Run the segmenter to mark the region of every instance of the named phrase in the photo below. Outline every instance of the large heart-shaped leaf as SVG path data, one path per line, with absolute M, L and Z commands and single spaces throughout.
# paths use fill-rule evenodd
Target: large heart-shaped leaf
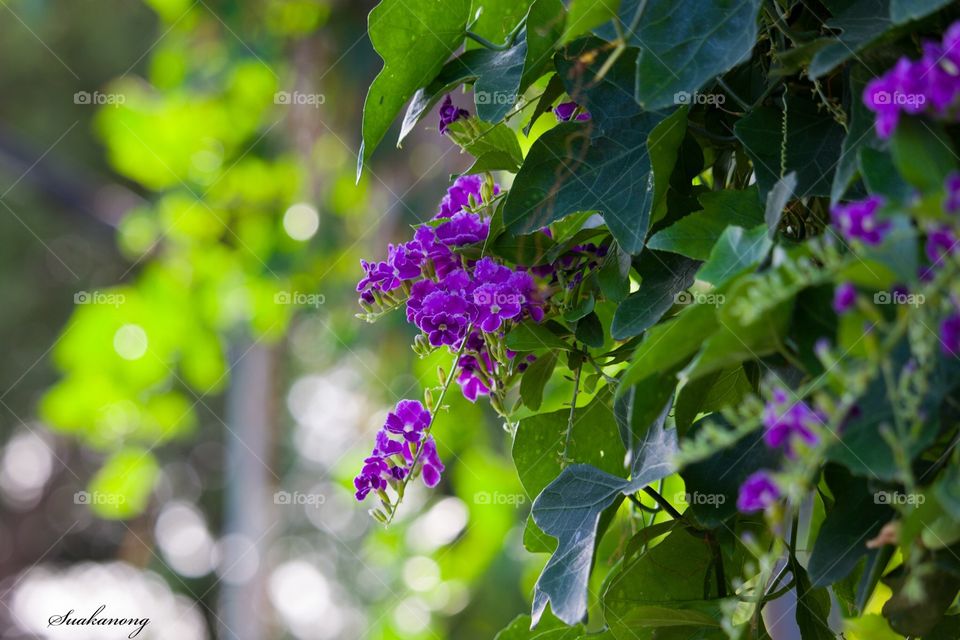
M 642 279 L 640 288 L 619 305 L 614 315 L 610 333 L 616 340 L 624 340 L 639 335 L 655 324 L 675 305 L 677 294 L 686 290 L 693 284 L 700 262 L 674 253 L 646 251 L 639 260 L 638 271 Z
M 436 77 L 446 60 L 461 44 L 469 15 L 470 0 L 383 0 L 368 16 L 368 32 L 372 45 L 384 62 L 384 66 L 369 88 L 363 109 L 361 150 L 358 156 L 358 178 L 364 165 L 383 138 L 399 111 L 417 89 L 426 85 Z
M 636 71 L 636 100 L 644 109 L 657 110 L 683 103 L 677 94 L 696 92 L 716 77 L 749 58 L 757 38 L 757 17 L 762 0 L 713 0 L 707 3 L 700 0 L 624 0 L 620 12 L 624 24 L 638 23 L 637 29 L 629 35 L 629 43 L 639 49 Z M 642 12 L 637 23 L 637 12 Z
M 532 511 L 534 520 L 543 531 L 557 538 L 558 547 L 544 568 L 535 586 L 532 613 L 533 624 L 537 624 L 549 601 L 554 615 L 568 624 L 575 624 L 585 619 L 587 608 L 587 590 L 601 514 L 625 495 L 635 493 L 650 483 L 674 473 L 672 459 L 677 449 L 676 430 L 663 428 L 668 409 L 662 413 L 657 423 L 651 426 L 635 452 L 630 480 L 604 472 L 590 465 L 578 464 L 568 466 L 535 500 Z

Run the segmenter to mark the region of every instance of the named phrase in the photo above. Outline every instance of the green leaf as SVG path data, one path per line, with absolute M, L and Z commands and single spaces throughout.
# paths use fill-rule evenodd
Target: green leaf
M 653 191 L 652 214 L 652 220 L 660 220 L 667 212 L 666 196 L 674 170 L 677 164 L 680 151 L 687 133 L 687 123 L 688 107 L 682 106 L 656 126 L 649 136 L 648 147 L 651 162 L 654 187 Z
M 755 388 L 744 370 L 743 366 L 737 366 L 716 372 L 685 384 L 679 391 L 675 413 L 675 420 L 679 435 L 683 437 L 699 415 L 718 411 L 726 407 L 737 403 Z
M 661 421 L 649 429 L 637 452 L 630 481 L 613 475 L 589 465 L 579 464 L 568 466 L 535 500 L 532 513 L 535 521 L 542 530 L 558 539 L 558 547 L 542 571 L 534 590 L 532 613 L 534 624 L 539 620 L 549 601 L 554 615 L 568 624 L 576 624 L 584 619 L 587 609 L 587 589 L 597 537 L 598 526 L 602 512 L 622 499 L 622 495 L 635 493 L 650 483 L 670 475 L 674 470 L 671 460 L 677 448 L 676 431 L 664 429 Z
M 899 24 L 922 18 L 950 4 L 952 0 L 890 0 L 890 17 L 893 22 Z
M 512 455 L 521 482 L 529 497 L 537 497 L 563 470 L 562 459 L 570 413 L 569 408 L 557 411 L 533 416 L 519 421 L 512 449 Z M 587 464 L 607 473 L 618 474 L 623 472 L 626 452 L 620 437 L 613 411 L 610 406 L 610 393 L 602 391 L 589 404 L 576 410 L 567 456 L 573 462 Z
M 642 447 L 649 430 L 663 423 L 672 406 L 677 381 L 672 371 L 668 375 L 653 375 L 629 387 L 628 391 L 619 393 L 614 404 L 614 412 L 621 439 L 626 448 L 630 461 L 634 459 L 638 447 Z
M 592 311 L 578 320 L 576 326 L 575 335 L 576 339 L 589 347 L 597 349 L 603 347 L 605 340 L 603 325 L 599 317 L 595 311 Z
M 697 271 L 701 263 L 674 253 L 647 251 L 642 254 L 638 267 L 638 272 L 642 278 L 640 288 L 621 303 L 615 312 L 611 328 L 611 335 L 618 340 L 624 340 L 639 335 L 658 322 L 675 304 L 677 294 L 692 286 Z
M 630 286 L 630 270 L 632 265 L 630 255 L 621 250 L 615 242 L 610 248 L 598 273 L 598 283 L 605 298 L 614 302 L 621 302 L 629 294 Z
M 611 579 L 603 596 L 605 617 L 617 636 L 626 638 L 646 627 L 657 628 L 679 626 L 683 628 L 682 638 L 723 638 L 727 636 L 718 628 L 706 635 L 693 635 L 694 630 L 686 627 L 718 627 L 721 619 L 719 600 L 704 601 L 705 580 L 714 560 L 713 550 L 703 537 L 683 527 L 676 527 L 666 538 L 629 561 L 625 562 L 618 573 Z M 636 636 L 643 638 L 675 637 L 659 634 Z
M 768 235 L 772 240 L 778 232 L 783 212 L 789 202 L 793 199 L 797 184 L 796 172 L 792 172 L 777 181 L 773 188 L 767 195 L 764 218 L 768 231 Z
M 703 344 L 706 339 L 715 332 L 718 326 L 716 309 L 712 305 L 702 304 L 693 304 L 688 306 L 674 318 L 656 325 L 647 331 L 642 342 L 635 351 L 630 365 L 621 377 L 621 388 L 625 389 L 648 376 L 673 369 L 689 360 Z
M 836 640 L 836 634 L 831 630 L 828 620 L 830 614 L 831 604 L 830 595 L 826 588 L 813 588 L 808 574 L 794 558 L 791 562 L 791 571 L 796 582 L 796 588 L 797 600 L 795 618 L 800 631 L 801 638 L 805 640 Z
M 556 352 L 548 351 L 536 359 L 522 375 L 519 392 L 524 405 L 533 411 L 537 411 L 541 406 L 544 389 L 554 370 L 557 360 Z
M 159 469 L 156 459 L 149 451 L 137 448 L 126 448 L 112 454 L 92 479 L 87 492 L 80 492 L 84 502 L 100 517 L 110 519 L 124 519 L 136 516 L 143 512 L 149 500 Z
M 849 129 L 843 141 L 830 195 L 833 203 L 842 199 L 860 169 L 860 155 L 862 150 L 874 149 L 880 146 L 880 141 L 875 134 L 874 125 L 874 114 L 867 108 L 862 99 L 866 85 L 874 76 L 865 65 L 858 64 L 853 66 L 849 74 L 850 114 L 850 122 Z
M 653 235 L 647 243 L 648 248 L 677 253 L 698 260 L 704 261 L 708 259 L 712 249 L 728 226 L 752 228 L 763 221 L 763 212 L 756 187 L 752 187 L 744 191 L 730 190 L 704 192 L 699 199 L 703 209 L 685 216 L 672 225 Z
M 782 166 L 783 142 L 783 116 L 782 111 L 773 107 L 763 106 L 751 111 L 734 124 L 735 137 L 740 141 L 753 165 L 761 197 L 765 198 L 770 190 L 785 173 Z
M 637 12 L 643 11 L 637 30 L 629 36 L 629 44 L 639 48 L 636 72 L 636 100 L 646 110 L 656 110 L 670 107 L 679 103 L 675 94 L 696 92 L 719 75 L 748 59 L 757 39 L 757 17 L 762 0 L 715 0 L 706 4 L 700 0 L 624 0 L 620 11 L 624 24 L 630 24 Z
M 830 196 L 845 131 L 843 127 L 815 102 L 809 98 L 790 97 L 786 102 L 785 112 L 786 146 L 786 163 L 783 169 L 784 173 L 795 171 L 797 176 L 796 196 L 802 198 L 813 196 Z
M 470 26 L 471 31 L 490 41 L 498 44 L 504 42 L 510 32 L 528 12 L 534 0 L 473 0 L 469 13 L 471 17 L 476 17 Z M 468 50 L 472 47 L 482 47 L 477 43 L 468 41 Z
M 825 471 L 825 480 L 833 493 L 835 501 L 820 528 L 807 568 L 813 587 L 827 586 L 847 576 L 864 556 L 876 554 L 876 550 L 867 550 L 866 541 L 876 536 L 882 526 L 892 518 L 893 512 L 889 506 L 877 503 L 874 492 L 870 491 L 865 480 L 851 476 L 849 471 L 838 465 L 828 465 Z
M 561 96 L 565 94 L 565 89 L 562 81 L 558 75 L 552 74 L 549 79 L 543 92 L 538 99 L 527 123 L 523 129 L 524 135 L 529 137 L 531 129 L 540 116 L 550 112 L 554 104 Z
M 371 84 L 364 103 L 361 148 L 358 158 L 357 177 L 361 174 L 363 166 L 383 138 L 399 111 L 417 89 L 426 85 L 437 76 L 447 58 L 460 46 L 469 15 L 470 3 L 466 0 L 383 0 L 371 12 L 368 19 L 368 33 L 374 48 L 384 61 L 384 67 Z
M 708 259 L 697 274 L 697 278 L 719 286 L 735 278 L 739 275 L 755 267 L 766 257 L 772 246 L 766 225 L 762 224 L 749 230 L 736 226 L 728 226 L 713 248 Z
M 519 352 L 535 351 L 546 349 L 552 349 L 571 350 L 570 345 L 563 341 L 554 333 L 544 326 L 531 321 L 527 321 L 513 328 L 507 335 L 505 340 L 507 348 Z
M 470 50 L 446 63 L 436 77 L 425 87 L 418 89 L 414 94 L 405 113 L 397 143 L 398 147 L 414 128 L 421 118 L 425 116 L 442 97 L 460 85 L 476 78 L 477 73 L 476 69 L 482 66 L 486 58 L 486 50 Z
M 895 202 L 904 202 L 913 196 L 914 188 L 907 184 L 894 165 L 890 153 L 869 148 L 862 148 L 859 153 L 859 170 L 869 193 L 879 194 Z
M 952 148 L 949 136 L 937 125 L 918 118 L 903 118 L 893 135 L 890 147 L 894 163 L 900 174 L 912 185 L 923 191 L 940 190 L 946 177 L 957 168 L 957 160 Z
M 662 114 L 643 113 L 621 88 L 633 74 L 633 64 L 623 56 L 616 61 L 602 81 L 591 83 L 571 73 L 583 54 L 605 51 L 605 42 L 593 37 L 571 43 L 557 58 L 558 72 L 567 84 L 567 92 L 592 113 L 592 121 L 560 124 L 540 137 L 533 145 L 514 181 L 504 207 L 504 220 L 508 229 L 515 233 L 532 232 L 575 212 L 599 211 L 622 248 L 633 255 L 642 248 L 650 218 L 652 194 L 648 184 L 651 167 L 647 148 L 648 137 L 663 118 Z M 606 55 L 596 56 L 586 72 L 595 74 Z
M 492 125 L 472 117 L 452 123 L 448 129 L 448 136 L 452 141 L 477 159 L 477 163 L 490 168 L 485 170 L 499 170 L 516 171 L 523 162 L 523 155 L 515 132 L 504 124 Z M 467 173 L 476 173 L 472 167 Z
M 567 42 L 577 36 L 584 34 L 605 23 L 616 18 L 620 4 L 620 0 L 572 0 L 569 4 L 567 23 L 562 41 Z
M 808 69 L 809 76 L 814 79 L 822 77 L 844 62 L 853 57 L 877 40 L 894 26 L 890 16 L 890 0 L 857 0 L 848 8 L 826 22 L 826 27 L 841 31 L 840 35 L 816 53 Z

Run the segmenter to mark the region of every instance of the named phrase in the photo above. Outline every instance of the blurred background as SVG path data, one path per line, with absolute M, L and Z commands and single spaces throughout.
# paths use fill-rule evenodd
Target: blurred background
M 375 2 L 347 0 L 1 0 L 0 5 L 0 331 L 5 348 L 0 381 L 0 638 L 123 638 L 135 628 L 55 625 L 56 616 L 86 617 L 105 604 L 101 617 L 150 618 L 139 638 L 303 638 L 489 638 L 530 606 L 526 597 L 545 558 L 522 551 L 522 526 L 529 509 L 509 456 L 509 437 L 488 409 L 450 393 L 451 411 L 438 417 L 435 432 L 448 471 L 436 491 L 409 491 L 395 525 L 384 531 L 353 498 L 351 482 L 387 410 L 403 397 L 419 398 L 445 358 L 418 360 L 409 347 L 413 334 L 399 313 L 370 326 L 354 317 L 360 258 L 383 259 L 388 243 L 407 239 L 410 225 L 433 217 L 450 177 L 471 162 L 437 132 L 434 115 L 397 152 L 387 140 L 358 184 L 354 184 L 362 99 L 380 64 L 365 35 L 366 15 Z

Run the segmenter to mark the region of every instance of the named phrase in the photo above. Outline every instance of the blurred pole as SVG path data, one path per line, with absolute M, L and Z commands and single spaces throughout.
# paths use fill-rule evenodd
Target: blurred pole
M 267 574 L 266 557 L 275 533 L 272 495 L 275 475 L 272 468 L 276 412 L 277 350 L 274 346 L 238 340 L 231 355 L 232 377 L 227 395 L 226 468 L 224 535 L 229 544 L 222 545 L 219 613 L 220 621 L 219 638 L 234 640 L 263 640 L 272 636 L 269 632 L 270 611 L 266 590 Z

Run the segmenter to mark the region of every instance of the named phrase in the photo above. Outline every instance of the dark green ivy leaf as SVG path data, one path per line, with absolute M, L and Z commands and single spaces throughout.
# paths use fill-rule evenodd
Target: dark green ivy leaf
M 677 294 L 689 288 L 693 283 L 701 263 L 677 254 L 667 252 L 647 251 L 641 256 L 638 267 L 638 272 L 642 278 L 640 288 L 619 305 L 614 315 L 611 331 L 612 336 L 618 340 L 624 340 L 639 335 L 658 322 L 675 304 Z

